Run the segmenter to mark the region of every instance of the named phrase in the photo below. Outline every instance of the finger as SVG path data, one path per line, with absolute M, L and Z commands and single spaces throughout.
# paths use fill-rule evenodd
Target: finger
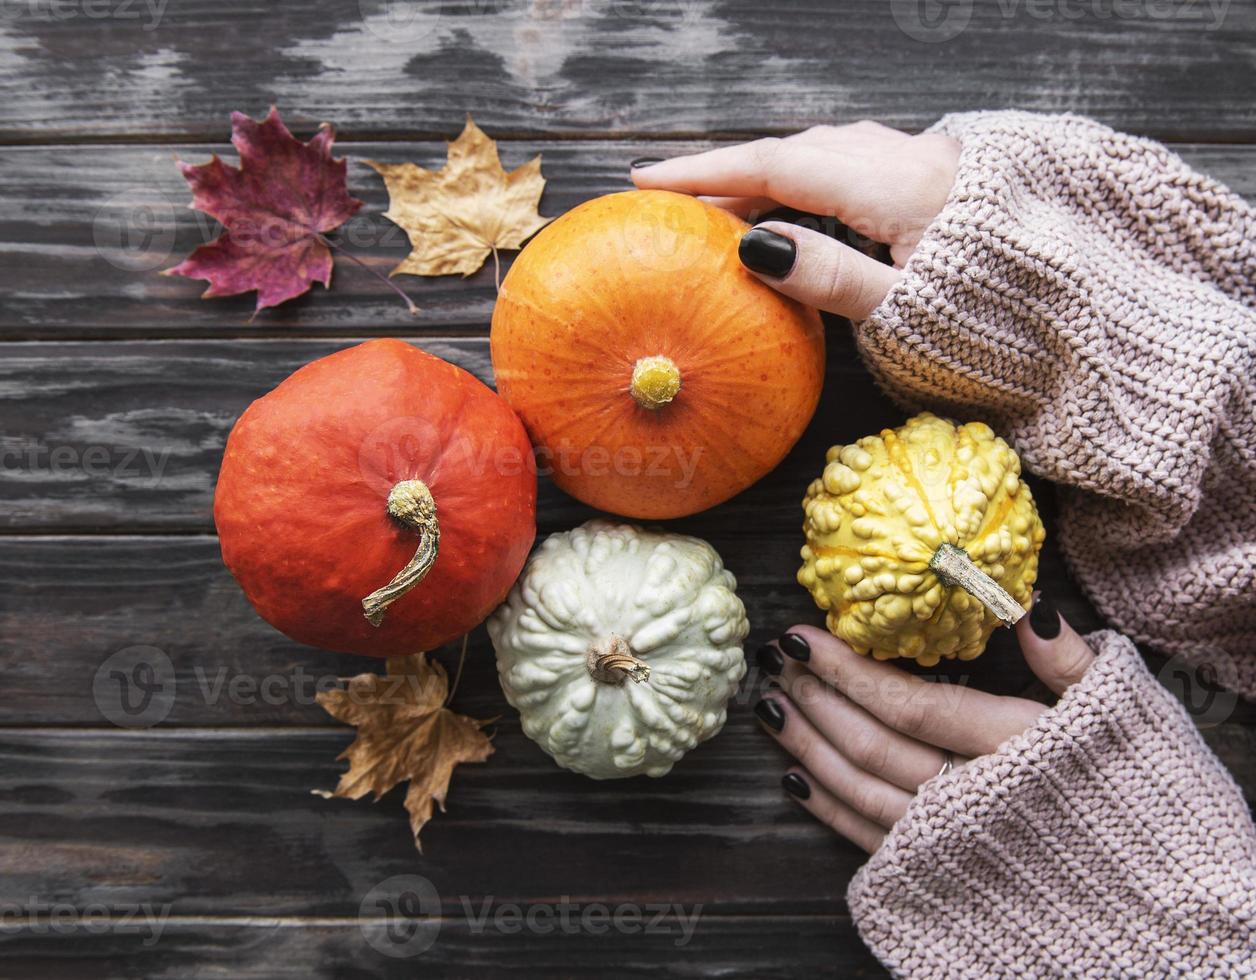
M 763 697 L 754 709 L 765 729 L 832 795 L 875 824 L 887 829 L 904 814 L 912 798 L 912 794 L 856 767 L 828 742 L 782 692 Z
M 743 219 L 753 223 L 763 216 L 780 208 L 780 204 L 767 198 L 757 197 L 725 197 L 701 196 L 701 200 L 734 214 Z
M 873 853 L 879 848 L 885 837 L 885 830 L 863 817 L 829 793 L 802 769 L 791 768 L 782 779 L 782 785 L 786 792 L 821 822 L 854 843 L 869 854 Z
M 876 309 L 902 275 L 899 271 L 817 231 L 778 221 L 769 221 L 756 226 L 744 235 L 739 245 L 739 255 L 743 264 L 772 287 L 806 305 L 857 320 L 864 319 Z
M 1033 672 L 1055 694 L 1060 695 L 1070 686 L 1080 680 L 1096 659 L 1093 652 L 1083 639 L 1061 616 L 1052 602 L 1039 594 L 1029 614 L 1021 619 L 1017 625 L 1018 638 L 1027 662 Z
M 879 152 L 910 138 L 907 134 L 871 121 L 862 121 L 852 124 L 838 126 L 826 125 L 815 126 L 784 138 L 788 142 L 808 143 L 816 146 L 849 152 Z M 754 223 L 762 216 L 782 207 L 780 202 L 761 196 L 724 197 L 700 195 L 700 199 L 726 210 Z
M 867 225 L 870 216 L 884 214 L 887 202 L 912 196 L 934 172 L 911 155 L 844 152 L 809 142 L 771 138 L 674 158 L 631 171 L 631 178 L 640 189 L 665 189 L 698 195 L 737 197 L 765 197 L 799 210 L 820 214 L 833 214 L 851 227 Z
M 910 138 L 909 134 L 870 120 L 862 120 L 854 123 L 839 125 L 818 125 L 787 137 L 786 141 L 810 143 L 814 145 L 851 152 L 862 152 L 888 149 Z
M 801 664 L 791 660 L 778 679 L 791 701 L 821 735 L 857 768 L 910 792 L 914 792 L 924 783 L 938 774 L 947 760 L 944 750 L 923 743 L 894 730 L 846 697 L 824 683 Z M 956 758 L 952 764 L 959 765 L 968 760 Z
M 1045 708 L 1041 703 L 1019 698 L 997 696 L 952 683 L 926 681 L 871 657 L 857 654 L 845 643 L 822 629 L 802 625 L 793 627 L 777 642 L 782 652 L 800 662 L 824 682 L 836 688 L 894 730 L 922 742 L 947 749 L 962 756 L 973 757 L 993 752 L 1001 743 L 1030 727 Z
M 908 134 L 868 120 L 844 125 L 817 125 L 784 138 L 785 142 L 800 143 L 853 153 L 882 152 L 910 138 Z M 705 201 L 753 222 L 759 217 L 781 207 L 781 202 L 762 196 L 722 196 L 698 195 Z

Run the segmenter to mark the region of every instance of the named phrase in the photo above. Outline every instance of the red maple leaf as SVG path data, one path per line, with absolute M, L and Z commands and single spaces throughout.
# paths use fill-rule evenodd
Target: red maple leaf
M 314 281 L 329 287 L 333 262 L 324 234 L 340 226 L 354 214 L 364 203 L 350 196 L 346 188 L 346 160 L 331 157 L 335 129 L 327 122 L 307 144 L 296 140 L 282 122 L 275 107 L 260 123 L 241 113 L 232 112 L 232 143 L 241 157 L 238 170 L 215 156 L 203 166 L 177 162 L 193 193 L 192 207 L 217 219 L 225 229 L 217 239 L 196 249 L 187 259 L 163 273 L 210 281 L 202 299 L 257 291 L 256 312 L 307 292 Z

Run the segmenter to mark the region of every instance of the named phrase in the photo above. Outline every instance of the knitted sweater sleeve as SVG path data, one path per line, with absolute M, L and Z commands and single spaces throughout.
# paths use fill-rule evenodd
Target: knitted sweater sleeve
M 936 126 L 962 143 L 958 176 L 947 203 L 905 265 L 902 280 L 869 319 L 854 325 L 860 350 L 884 389 L 901 404 L 989 422 L 1017 448 L 1028 470 L 1059 484 L 1059 542 L 1077 578 L 1107 620 L 1146 645 L 1212 667 L 1223 684 L 1256 698 L 1256 411 L 1256 211 L 1223 186 L 1195 172 L 1163 147 L 1076 117 L 995 112 L 947 116 Z
M 1032 728 L 984 757 L 926 784 L 882 845 L 851 882 L 847 899 L 862 936 L 875 954 L 899 977 L 1249 977 L 1256 973 L 1256 829 L 1239 790 L 1177 701 L 1149 674 L 1131 641 L 1111 631 L 1087 637 L 1098 656 L 1096 663 Z

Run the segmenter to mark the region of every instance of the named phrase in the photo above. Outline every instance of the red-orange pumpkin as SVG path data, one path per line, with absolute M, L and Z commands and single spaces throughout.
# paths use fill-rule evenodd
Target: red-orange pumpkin
M 535 535 L 536 476 L 526 431 L 507 404 L 469 373 L 400 340 L 370 341 L 307 364 L 243 412 L 228 439 L 213 506 L 224 560 L 261 616 L 294 640 L 334 650 L 373 655 L 408 654 L 431 649 L 459 637 L 479 623 L 504 598 L 524 564 Z M 409 570 L 392 589 L 384 589 L 404 567 Z
M 491 350 L 498 389 L 520 415 L 538 449 L 538 460 L 559 486 L 582 501 L 614 513 L 653 520 L 688 515 L 727 500 L 774 468 L 799 438 L 816 408 L 824 374 L 824 336 L 819 316 L 764 285 L 741 266 L 736 249 L 747 225 L 728 213 L 688 196 L 660 191 L 613 193 L 583 204 L 547 226 L 520 254 L 503 282 L 492 319 Z

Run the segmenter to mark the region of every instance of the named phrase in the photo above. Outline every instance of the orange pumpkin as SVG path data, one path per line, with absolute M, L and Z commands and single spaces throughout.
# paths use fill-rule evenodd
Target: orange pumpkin
M 536 476 L 526 432 L 507 404 L 471 374 L 400 340 L 370 341 L 307 364 L 246 409 L 229 435 L 215 493 L 214 514 L 224 561 L 262 617 L 295 640 L 339 651 L 375 655 L 408 654 L 430 650 L 459 637 L 480 623 L 505 597 L 522 568 L 535 537 Z
M 747 272 L 737 258 L 737 244 L 748 225 L 728 213 L 686 195 L 660 191 L 632 191 L 598 198 L 573 209 L 542 230 L 517 258 L 501 286 L 492 321 L 491 350 L 498 389 L 520 415 L 538 449 L 538 462 L 568 494 L 604 510 L 636 518 L 659 519 L 688 515 L 727 500 L 774 468 L 802 434 L 817 405 L 824 373 L 824 337 L 819 315 L 780 295 Z

